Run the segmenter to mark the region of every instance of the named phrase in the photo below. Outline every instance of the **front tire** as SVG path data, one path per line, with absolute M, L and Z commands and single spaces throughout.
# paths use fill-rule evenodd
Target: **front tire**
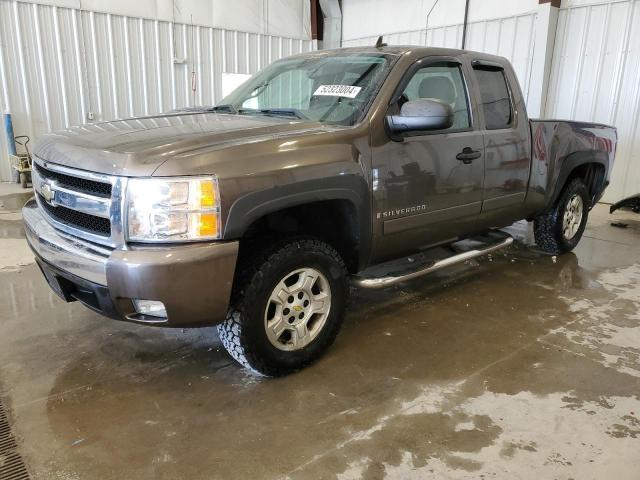
M 534 232 L 535 240 L 539 248 L 548 253 L 555 254 L 561 254 L 573 250 L 579 242 L 584 232 L 587 222 L 590 201 L 588 191 L 582 180 L 576 177 L 567 185 L 550 211 L 534 219 Z
M 290 240 L 272 249 L 243 258 L 236 272 L 238 276 L 229 312 L 225 321 L 217 327 L 220 338 L 228 353 L 242 365 L 257 374 L 265 376 L 281 376 L 297 371 L 319 358 L 333 342 L 340 328 L 348 295 L 347 273 L 344 262 L 335 249 L 320 240 L 305 238 Z

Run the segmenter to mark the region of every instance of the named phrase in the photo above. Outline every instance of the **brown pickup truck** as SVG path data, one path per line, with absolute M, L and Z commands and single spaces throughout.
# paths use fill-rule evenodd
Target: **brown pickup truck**
M 538 248 L 556 254 L 573 250 L 583 233 L 589 212 L 607 186 L 614 158 L 617 136 L 613 127 L 579 122 L 528 120 L 523 96 L 511 65 L 503 58 L 473 52 L 435 48 L 382 46 L 315 52 L 283 59 L 258 72 L 217 106 L 80 126 L 44 136 L 36 146 L 33 178 L 35 196 L 23 209 L 27 239 L 50 286 L 66 301 L 78 300 L 103 315 L 142 324 L 172 327 L 216 325 L 223 344 L 235 359 L 256 373 L 273 376 L 294 372 L 319 357 L 333 341 L 340 328 L 350 286 L 379 289 L 509 245 L 513 239 L 497 230 L 523 218 L 533 222 Z M 444 245 L 450 254 L 436 259 L 427 254 Z M 422 261 L 397 261 L 408 256 Z

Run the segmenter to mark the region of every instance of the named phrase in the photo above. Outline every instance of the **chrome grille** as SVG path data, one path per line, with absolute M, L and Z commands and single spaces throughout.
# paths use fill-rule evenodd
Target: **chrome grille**
M 110 237 L 111 233 L 111 228 L 109 219 L 87 214 L 61 206 L 54 206 L 45 201 L 41 194 L 37 193 L 39 204 L 49 215 L 66 225 L 72 227 L 80 228 L 99 235 Z
M 122 194 L 127 178 L 105 175 L 61 166 L 36 159 L 33 166 L 32 178 L 38 204 L 51 224 L 60 230 L 95 243 L 114 247 L 123 244 L 122 225 Z
M 71 189 L 91 195 L 94 195 L 105 198 L 111 198 L 112 188 L 111 183 L 106 183 L 73 176 L 50 170 L 49 170 L 41 166 L 38 168 L 40 175 L 48 179 L 55 180 L 60 186 Z

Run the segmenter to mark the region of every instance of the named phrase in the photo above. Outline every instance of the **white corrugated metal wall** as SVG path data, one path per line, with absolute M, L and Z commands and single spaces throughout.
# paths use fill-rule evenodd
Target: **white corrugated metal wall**
M 607 190 L 603 200 L 613 202 L 640 192 L 640 0 L 614 0 L 596 4 L 564 8 L 559 11 L 558 25 L 546 113 L 547 117 L 585 120 L 615 125 L 618 129 L 619 141 L 611 185 Z
M 0 110 L 12 112 L 15 134 L 35 136 L 44 132 L 93 121 L 156 113 L 184 106 L 213 104 L 222 97 L 222 72 L 252 74 L 276 59 L 313 49 L 315 44 L 309 39 L 297 39 L 101 13 L 14 1 L 0 0 Z M 0 145 L 0 180 L 10 179 L 5 136 L 2 131 Z M 196 88 L 194 100 L 192 88 L 194 82 Z
M 591 121 L 614 125 L 618 128 L 619 143 L 611 185 L 606 192 L 604 201 L 612 202 L 640 192 L 640 0 L 608 0 L 602 2 L 563 7 L 559 12 L 557 29 L 544 117 Z M 529 98 L 530 77 L 535 46 L 536 12 L 528 14 L 469 23 L 467 49 L 497 54 L 507 58 L 513 63 L 526 98 Z M 429 29 L 426 36 L 424 30 L 387 33 L 383 36 L 389 44 L 415 44 L 450 47 L 460 47 L 462 34 L 462 23 Z M 347 40 L 342 43 L 346 46 L 374 44 L 377 36 Z
M 467 40 L 467 49 L 500 55 L 509 59 L 513 64 L 526 97 L 528 97 L 528 89 L 534 48 L 536 13 L 532 12 L 523 15 L 472 22 L 468 23 Z M 460 48 L 462 40 L 463 23 L 427 29 L 425 38 L 425 29 L 384 34 L 384 41 L 390 45 L 427 45 L 437 47 Z M 343 46 L 375 45 L 377 36 L 352 39 L 343 41 Z
M 13 113 L 15 133 L 33 136 L 43 132 L 89 121 L 90 114 L 95 121 L 164 111 L 193 104 L 191 71 L 196 71 L 195 104 L 210 104 L 220 99 L 222 91 L 222 73 L 251 73 L 280 57 L 314 48 L 311 41 L 100 13 L 14 1 L 0 0 L 0 108 Z M 596 121 L 617 125 L 620 137 L 616 167 L 605 200 L 612 201 L 640 191 L 640 154 L 640 105 L 640 0 L 609 0 L 600 3 L 567 7 L 560 10 L 551 77 L 545 116 Z M 502 55 L 512 60 L 527 98 L 534 47 L 536 12 L 469 23 L 468 48 Z M 455 48 L 461 44 L 462 24 L 456 24 L 421 30 L 384 34 L 389 44 L 425 44 Z M 9 179 L 5 137 L 0 136 L 0 179 Z M 375 44 L 376 36 L 343 41 L 344 46 Z

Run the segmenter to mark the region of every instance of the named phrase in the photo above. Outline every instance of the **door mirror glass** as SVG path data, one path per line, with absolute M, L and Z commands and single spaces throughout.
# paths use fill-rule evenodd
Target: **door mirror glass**
M 422 98 L 406 102 L 402 106 L 399 115 L 390 115 L 386 117 L 387 128 L 392 135 L 392 138 L 397 139 L 401 138 L 405 133 L 412 132 L 443 130 L 449 129 L 453 125 L 454 119 L 454 112 L 450 104 L 444 102 L 444 101 L 432 98 Z

